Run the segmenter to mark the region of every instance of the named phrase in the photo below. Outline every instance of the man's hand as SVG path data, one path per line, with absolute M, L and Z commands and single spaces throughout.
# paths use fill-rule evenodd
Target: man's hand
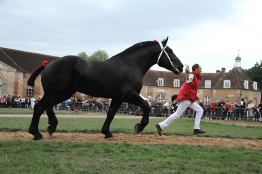
M 188 65 L 187 64 L 185 71 L 186 76 L 186 80 L 189 80 L 189 76 L 190 70 Z

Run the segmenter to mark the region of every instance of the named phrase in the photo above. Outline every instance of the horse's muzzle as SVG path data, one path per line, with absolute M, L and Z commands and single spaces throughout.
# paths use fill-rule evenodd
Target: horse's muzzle
M 173 73 L 177 75 L 181 73 L 179 69 L 176 67 L 173 69 Z

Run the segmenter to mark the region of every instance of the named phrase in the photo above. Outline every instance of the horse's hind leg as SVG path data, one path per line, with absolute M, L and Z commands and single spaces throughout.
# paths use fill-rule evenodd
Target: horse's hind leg
M 40 118 L 45 109 L 43 103 L 43 101 L 42 103 L 44 97 L 38 102 L 40 103 L 36 103 L 34 107 L 34 111 L 33 115 L 29 129 L 29 133 L 33 135 L 34 136 L 33 140 L 39 140 L 43 139 L 43 137 L 41 133 L 40 133 L 38 128 L 39 124 Z
M 68 91 L 62 91 L 58 93 L 54 94 L 51 96 L 50 96 L 48 101 L 46 102 L 49 104 L 46 110 L 46 111 L 48 118 L 48 122 L 49 126 L 47 128 L 47 132 L 48 132 L 50 136 L 55 132 L 56 132 L 56 128 L 58 124 L 58 120 L 54 112 L 53 107 L 56 104 L 62 102 L 72 96 L 75 91 L 76 90 L 69 89 L 67 88 Z
M 47 127 L 47 131 L 51 137 L 52 135 L 56 130 L 56 129 L 58 122 L 57 117 L 56 117 L 52 107 L 50 107 L 46 109 L 46 111 L 48 118 L 48 122 L 49 126 Z

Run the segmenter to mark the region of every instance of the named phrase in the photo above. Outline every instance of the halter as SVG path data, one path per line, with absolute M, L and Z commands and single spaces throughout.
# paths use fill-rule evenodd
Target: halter
M 166 44 L 165 48 L 161 42 L 158 42 L 160 46 L 161 50 L 160 54 L 157 60 L 157 64 L 159 64 L 159 61 L 163 53 L 163 51 L 166 55 L 171 65 L 175 70 L 176 68 L 176 66 L 175 68 L 168 54 L 165 49 L 166 49 L 167 45 Z

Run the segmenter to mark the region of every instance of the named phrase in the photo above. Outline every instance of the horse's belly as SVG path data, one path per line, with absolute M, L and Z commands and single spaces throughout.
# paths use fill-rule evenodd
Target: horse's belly
M 113 97 L 113 91 L 108 89 L 105 87 L 101 87 L 97 86 L 93 87 L 92 86 L 88 86 L 85 88 L 81 88 L 77 89 L 77 91 L 85 94 L 88 95 L 96 97 L 100 97 L 111 98 Z

